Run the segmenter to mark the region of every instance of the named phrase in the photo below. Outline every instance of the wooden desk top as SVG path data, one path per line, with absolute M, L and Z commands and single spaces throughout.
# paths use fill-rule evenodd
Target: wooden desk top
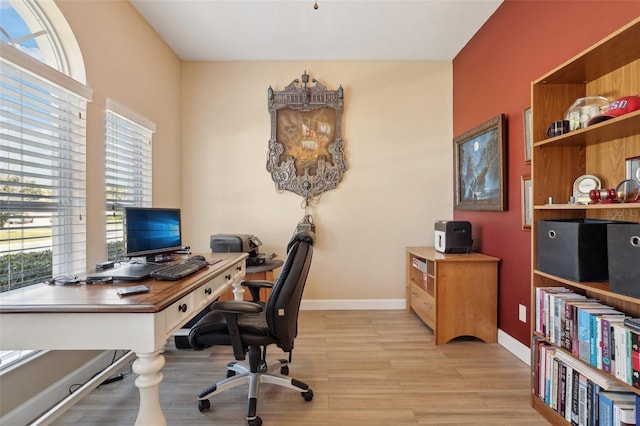
M 102 313 L 154 313 L 160 311 L 196 289 L 210 281 L 235 263 L 246 258 L 248 253 L 210 253 L 202 255 L 209 259 L 223 259 L 218 262 L 181 280 L 175 281 L 163 281 L 151 279 L 134 282 L 117 282 L 106 284 L 56 285 L 38 284 L 0 294 L 0 313 L 42 313 L 46 312 L 67 313 L 83 313 L 87 312 Z M 145 285 L 150 288 L 150 292 L 125 296 L 117 296 L 117 288 L 134 286 Z

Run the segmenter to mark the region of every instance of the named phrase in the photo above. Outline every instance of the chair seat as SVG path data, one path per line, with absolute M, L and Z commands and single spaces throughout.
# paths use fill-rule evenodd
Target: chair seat
M 207 314 L 190 330 L 189 337 L 192 347 L 196 350 L 201 350 L 214 345 L 232 345 L 231 339 L 229 335 L 228 328 L 225 318 L 222 312 L 218 311 L 212 311 Z M 260 346 L 264 346 L 275 342 L 274 337 L 270 335 L 264 311 L 259 314 L 238 314 L 238 327 L 243 339 L 244 343 L 249 346 L 255 345 Z

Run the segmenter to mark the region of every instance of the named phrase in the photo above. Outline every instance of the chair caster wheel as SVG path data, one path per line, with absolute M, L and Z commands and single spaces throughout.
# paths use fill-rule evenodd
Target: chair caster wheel
M 289 375 L 289 367 L 285 365 L 286 366 L 281 367 L 280 372 L 280 374 L 287 376 Z
M 262 419 L 258 416 L 251 420 L 248 420 L 248 426 L 261 426 L 262 424 Z
M 199 400 L 198 403 L 198 408 L 200 412 L 204 412 L 209 410 L 210 406 L 210 402 L 207 398 L 206 400 Z
M 306 390 L 308 391 L 302 392 L 301 393 L 301 394 L 305 400 L 306 401 L 311 401 L 313 398 L 313 391 L 310 389 Z

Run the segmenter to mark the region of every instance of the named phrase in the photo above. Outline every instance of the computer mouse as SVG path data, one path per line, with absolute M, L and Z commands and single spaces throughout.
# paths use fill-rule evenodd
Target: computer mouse
M 206 260 L 204 256 L 200 255 L 195 255 L 190 258 L 192 259 L 204 261 Z

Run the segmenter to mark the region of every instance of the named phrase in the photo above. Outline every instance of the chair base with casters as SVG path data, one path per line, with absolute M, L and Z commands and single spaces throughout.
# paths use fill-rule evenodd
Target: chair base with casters
M 243 385 L 249 384 L 247 420 L 249 426 L 258 426 L 262 424 L 262 419 L 256 414 L 259 389 L 261 383 L 272 384 L 298 391 L 306 401 L 311 401 L 313 397 L 313 390 L 306 384 L 288 376 L 289 371 L 288 360 L 282 359 L 266 364 L 262 358 L 260 349 L 252 346 L 249 350 L 249 365 L 238 362 L 230 362 L 227 366 L 227 378 L 201 391 L 198 395 L 198 407 L 201 412 L 208 411 L 211 405 L 208 398 L 232 388 Z

